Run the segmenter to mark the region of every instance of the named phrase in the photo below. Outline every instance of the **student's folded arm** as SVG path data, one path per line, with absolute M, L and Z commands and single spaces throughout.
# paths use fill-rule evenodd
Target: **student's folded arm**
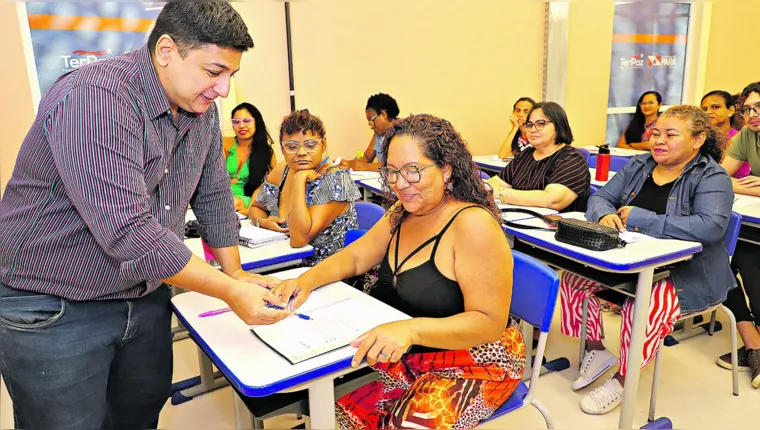
M 672 214 L 658 215 L 653 212 L 636 207 L 632 208 L 628 216 L 627 225 L 629 229 L 638 228 L 641 233 L 660 238 L 669 238 L 694 241 L 704 243 L 713 243 L 721 241 L 729 223 L 734 196 L 731 187 L 731 181 L 727 174 L 721 170 L 703 176 L 697 186 L 695 195 L 691 204 L 692 209 L 684 208 L 693 213 L 689 215 L 680 215 L 681 208 L 677 208 L 680 214 Z
M 294 192 L 291 206 L 291 210 L 288 221 L 288 225 L 290 232 L 290 240 L 291 246 L 298 248 L 305 246 L 321 233 L 341 215 L 349 207 L 349 203 L 343 202 L 333 202 L 307 207 L 304 196 L 303 200 L 298 198 L 298 193 Z
M 498 341 L 503 334 L 508 322 L 512 291 L 513 258 L 508 243 L 495 219 L 488 212 L 478 209 L 467 209 L 458 216 L 451 228 L 456 236 L 454 263 L 455 279 L 463 292 L 465 308 L 465 312 L 446 318 L 415 318 L 408 323 L 413 333 L 412 338 L 414 344 L 435 348 L 454 350 L 466 349 L 485 343 Z
M 512 142 L 516 134 L 520 127 L 512 127 L 506 138 L 500 147 L 497 154 L 499 158 L 503 159 L 508 157 L 512 155 Z
M 578 195 L 567 187 L 559 184 L 550 184 L 543 190 L 510 190 L 504 194 L 507 203 L 516 205 L 542 207 L 548 208 L 560 211 L 565 209 L 577 199 Z
M 143 126 L 139 114 L 122 95 L 98 86 L 84 85 L 74 88 L 46 119 L 45 128 L 57 170 L 69 198 L 96 241 L 106 254 L 121 262 L 119 271 L 124 279 L 138 279 L 157 280 L 168 278 L 180 272 L 191 259 L 191 252 L 175 234 L 161 225 L 151 212 L 143 165 Z M 81 121 L 81 105 L 92 105 L 95 101 L 112 108 L 113 115 L 92 115 Z

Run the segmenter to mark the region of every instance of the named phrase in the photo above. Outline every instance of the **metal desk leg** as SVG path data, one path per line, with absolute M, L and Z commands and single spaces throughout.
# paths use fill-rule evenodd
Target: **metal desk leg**
M 365 187 L 362 187 L 363 201 L 366 202 L 370 202 L 372 193 Z
M 310 428 L 323 430 L 336 428 L 335 413 L 334 379 L 330 377 L 326 377 L 311 383 L 308 390 L 309 402 L 309 406 Z
M 633 320 L 629 350 L 627 360 L 627 373 L 625 377 L 624 396 L 620 415 L 618 429 L 633 429 L 633 421 L 640 376 L 640 369 L 643 359 L 643 350 L 646 327 L 648 322 L 649 304 L 651 296 L 654 268 L 649 267 L 642 270 L 638 276 L 633 313 Z
M 522 331 L 526 346 L 526 363 L 523 381 L 529 381 L 531 377 L 533 361 L 533 337 L 534 327 L 525 321 L 523 320 L 521 324 Z M 546 357 L 544 357 L 544 362 L 540 371 L 540 375 L 556 371 L 562 371 L 570 367 L 569 360 L 565 357 L 560 357 L 546 362 Z
M 245 404 L 237 393 L 233 389 L 231 393 L 233 397 L 233 405 L 235 425 L 235 429 L 239 430 L 250 429 L 255 428 L 254 423 L 254 419 L 252 415 Z
M 230 383 L 222 376 L 221 372 L 213 372 L 213 365 L 211 361 L 199 347 L 198 350 L 198 356 L 200 371 L 200 377 L 192 378 L 173 384 L 171 404 L 176 405 L 186 402 L 199 395 L 227 386 Z
M 710 321 L 702 323 L 705 319 L 700 315 L 698 315 L 693 318 L 687 318 L 684 320 L 681 328 L 675 331 L 665 339 L 665 346 L 672 346 L 676 345 L 681 341 L 696 336 L 707 333 L 709 333 Z M 722 325 L 719 321 L 715 321 L 714 326 L 713 333 L 722 330 Z

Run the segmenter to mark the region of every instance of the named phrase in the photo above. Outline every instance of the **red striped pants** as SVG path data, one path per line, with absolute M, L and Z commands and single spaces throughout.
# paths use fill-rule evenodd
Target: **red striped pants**
M 587 324 L 587 340 L 594 341 L 602 341 L 601 325 L 602 321 L 602 312 L 599 299 L 593 294 L 603 289 L 600 284 L 573 273 L 562 272 L 560 290 L 561 295 L 562 317 L 561 329 L 563 334 L 574 337 L 579 338 L 581 333 L 583 300 L 589 296 Z M 664 337 L 672 332 L 675 324 L 681 317 L 680 305 L 672 282 L 669 278 L 653 283 L 649 309 L 649 313 L 643 354 L 642 369 L 654 359 Z M 621 329 L 620 374 L 625 375 L 627 357 L 630 343 L 633 318 L 634 299 L 627 298 L 621 313 L 622 318 Z

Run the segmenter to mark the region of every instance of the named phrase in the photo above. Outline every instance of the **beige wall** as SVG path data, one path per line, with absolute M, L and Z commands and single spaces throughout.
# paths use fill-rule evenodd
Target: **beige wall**
M 364 114 L 367 98 L 377 92 L 387 92 L 399 102 L 402 117 L 412 113 L 430 113 L 450 120 L 469 143 L 473 154 L 494 154 L 508 132 L 508 117 L 515 99 L 521 96 L 541 97 L 544 20 L 544 4 L 540 2 L 454 1 L 419 0 L 411 1 L 386 0 L 380 4 L 365 2 L 292 2 L 293 42 L 296 100 L 298 108 L 308 108 L 324 120 L 327 130 L 330 154 L 353 158 L 357 150 L 364 150 L 372 136 Z
M 0 39 L 3 45 L 3 58 L 6 65 L 2 73 L 4 98 L 6 102 L 0 104 L 0 129 L 2 133 L 0 148 L 0 192 L 4 189 L 11 175 L 17 154 L 26 133 L 34 118 L 34 111 L 24 54 L 22 46 L 17 12 L 16 3 L 1 1 L 0 6 Z
M 277 142 L 279 127 L 282 118 L 290 112 L 290 106 L 284 6 L 283 2 L 237 2 L 233 4 L 245 20 L 255 44 L 254 48 L 243 55 L 241 69 L 236 76 L 236 102 L 251 102 L 261 111 L 273 139 Z M 276 146 L 275 154 L 281 159 L 282 155 Z M 221 121 L 229 121 L 229 118 L 222 118 Z
M 574 146 L 599 145 L 604 143 L 608 100 L 614 12 L 614 2 L 571 2 L 569 11 L 567 85 L 565 106 L 575 139 Z
M 747 52 L 748 48 L 754 45 L 757 37 L 757 20 L 760 15 L 760 1 L 735 0 L 713 2 L 712 9 L 704 90 L 705 92 L 717 89 L 726 90 L 732 93 L 740 92 L 747 84 L 760 80 L 760 56 L 755 52 Z

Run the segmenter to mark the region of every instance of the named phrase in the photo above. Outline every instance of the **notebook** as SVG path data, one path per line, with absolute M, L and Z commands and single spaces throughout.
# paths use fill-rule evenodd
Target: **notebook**
M 312 320 L 306 320 L 293 316 L 271 325 L 252 326 L 250 331 L 277 353 L 294 365 L 314 357 L 348 346 L 351 341 L 377 326 L 385 323 L 407 319 L 406 315 L 384 304 L 364 299 L 347 297 L 337 298 L 319 294 L 319 289 L 309 296 L 308 300 L 296 311 L 309 316 Z
M 240 245 L 250 248 L 255 248 L 276 242 L 289 239 L 284 233 L 277 232 L 254 226 L 249 224 L 241 227 L 239 234 L 239 241 Z

